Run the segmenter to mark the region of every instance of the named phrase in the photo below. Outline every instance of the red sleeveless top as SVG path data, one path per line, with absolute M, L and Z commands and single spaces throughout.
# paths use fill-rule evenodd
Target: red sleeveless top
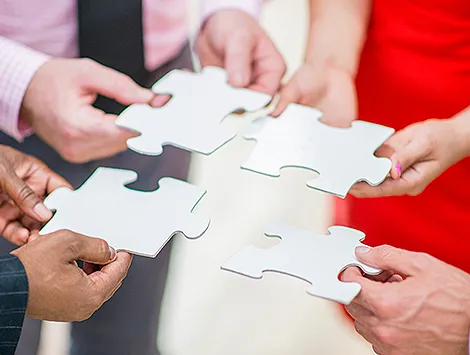
M 412 123 L 432 118 L 450 118 L 470 105 L 470 0 L 375 0 L 373 4 L 372 16 L 368 36 L 362 56 L 357 80 L 359 119 L 390 126 L 398 130 Z M 470 273 L 470 160 L 467 159 L 452 167 L 431 184 L 419 197 L 393 197 L 373 199 L 357 199 L 350 196 L 345 200 L 336 200 L 336 223 L 359 229 L 367 234 L 366 243 L 373 246 L 387 244 L 414 251 L 427 252 Z

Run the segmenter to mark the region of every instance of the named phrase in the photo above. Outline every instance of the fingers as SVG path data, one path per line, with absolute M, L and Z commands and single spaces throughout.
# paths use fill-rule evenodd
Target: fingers
M 115 258 L 116 254 L 115 250 L 109 246 L 107 242 L 101 239 L 88 237 L 68 231 L 60 231 L 62 237 L 67 239 L 67 244 L 66 244 L 68 253 L 65 256 L 67 262 L 78 260 L 82 260 L 94 264 L 105 265 L 109 263 Z
M 5 239 L 14 244 L 19 246 L 23 245 L 28 241 L 29 235 L 29 231 L 20 224 L 18 220 L 23 216 L 22 212 L 18 208 L 18 207 L 7 201 L 3 201 L 0 207 L 0 233 Z
M 124 105 L 130 105 L 136 103 L 148 103 L 153 99 L 154 93 L 150 90 L 141 87 L 129 77 L 121 73 L 92 61 L 86 59 L 82 61 L 85 63 L 86 79 L 87 79 L 86 84 L 88 88 L 93 90 L 97 93 L 115 100 Z
M 116 260 L 110 263 L 105 266 L 99 271 L 92 273 L 88 276 L 93 283 L 97 290 L 95 291 L 104 295 L 105 295 L 105 300 L 109 299 L 117 290 L 126 276 L 132 261 L 132 256 L 125 252 L 120 252 L 116 254 Z
M 374 318 L 375 318 L 374 314 L 369 310 L 365 308 L 361 305 L 353 302 L 354 303 L 352 303 L 345 307 L 345 309 L 352 318 L 356 320 L 361 320 L 363 321 L 368 320 L 369 323 L 372 323 Z
M 230 84 L 236 87 L 247 87 L 250 83 L 252 76 L 252 62 L 253 54 L 255 49 L 256 41 L 254 36 L 242 34 L 244 35 L 235 35 L 230 37 L 225 48 L 224 59 L 224 66 L 228 76 L 228 80 Z
M 367 182 L 361 182 L 356 184 L 350 189 L 349 193 L 354 196 L 360 198 L 373 198 L 378 197 L 401 196 L 407 194 L 412 191 L 414 187 L 409 181 L 405 179 L 401 179 L 395 180 L 391 178 L 387 178 L 380 185 L 374 186 L 369 185 Z
M 355 267 L 350 267 L 344 271 L 341 275 L 341 281 L 346 282 L 352 282 L 360 284 L 361 290 L 359 294 L 352 302 L 363 307 L 371 312 L 375 314 L 377 301 L 383 291 L 381 287 L 383 284 L 373 281 L 363 276 L 361 271 Z
M 406 171 L 410 166 L 423 160 L 429 155 L 430 151 L 428 142 L 424 142 L 423 140 L 419 139 L 411 139 L 411 141 L 399 149 L 395 151 L 391 158 L 395 162 L 399 165 L 402 172 Z
M 282 79 L 286 71 L 286 65 L 281 55 L 267 35 L 264 34 L 259 37 L 256 47 L 253 59 L 253 74 L 249 88 L 253 90 L 263 92 L 268 94 L 274 96 L 278 90 Z
M 284 111 L 290 103 L 299 103 L 302 97 L 300 88 L 297 85 L 295 81 L 291 80 L 288 84 L 281 89 L 280 93 L 280 97 L 277 105 L 271 116 L 275 117 L 279 117 Z
M 42 222 L 47 222 L 52 217 L 52 213 L 42 202 L 40 198 L 22 179 L 18 177 L 13 168 L 6 166 L 2 166 L 2 175 L 0 181 L 0 186 L 2 190 L 25 214 Z
M 365 264 L 385 270 L 389 270 L 400 275 L 407 277 L 415 275 L 421 271 L 419 254 L 392 247 L 387 245 L 374 248 L 363 248 L 365 247 L 356 248 L 356 255 L 359 260 Z

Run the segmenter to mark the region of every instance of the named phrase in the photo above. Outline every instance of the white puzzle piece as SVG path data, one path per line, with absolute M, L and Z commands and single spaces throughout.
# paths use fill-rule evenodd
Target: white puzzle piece
M 260 279 L 263 272 L 276 272 L 299 278 L 310 283 L 311 287 L 306 291 L 311 295 L 338 302 L 348 305 L 359 293 L 361 288 L 359 284 L 341 282 L 338 278 L 340 273 L 349 266 L 358 266 L 369 275 L 377 275 L 382 271 L 366 265 L 358 261 L 355 255 L 355 248 L 365 245 L 361 243 L 365 238 L 365 234 L 353 229 L 335 226 L 329 228 L 329 235 L 318 235 L 307 231 L 294 228 L 278 223 L 274 223 L 266 230 L 266 236 L 280 238 L 280 243 L 268 249 L 261 249 L 254 246 L 247 246 L 234 255 L 223 265 L 222 269 L 250 277 Z
M 270 176 L 279 177 L 283 167 L 300 167 L 310 169 L 319 173 L 319 177 L 308 182 L 307 186 L 344 198 L 352 186 L 359 181 L 366 181 L 370 184 L 375 186 L 381 183 L 387 176 L 391 168 L 391 161 L 386 158 L 377 158 L 373 153 L 394 133 L 394 129 L 362 121 L 354 121 L 351 128 L 338 128 L 327 125 L 321 122 L 321 112 L 315 109 L 291 103 L 279 118 L 264 117 L 253 122 L 245 132 L 244 138 L 250 140 L 256 140 L 257 144 L 247 162 L 243 164 L 242 168 Z
M 173 96 L 169 103 L 160 108 L 153 108 L 148 105 L 140 104 L 132 105 L 121 114 L 116 121 L 116 125 L 141 133 L 141 135 L 128 140 L 128 147 L 141 154 L 152 155 L 160 155 L 163 151 L 163 146 L 172 145 L 190 151 L 208 155 L 212 153 L 236 136 L 236 132 L 221 127 L 220 124 L 225 117 L 239 109 L 250 111 L 260 109 L 267 105 L 271 99 L 269 95 L 242 88 L 234 88 L 227 83 L 227 74 L 223 69 L 215 67 L 205 67 L 200 74 L 177 70 L 173 70 L 156 83 L 152 89 L 157 94 L 169 94 Z
M 135 171 L 99 167 L 92 175 L 78 190 L 74 191 L 66 187 L 59 188 L 52 192 L 45 200 L 45 204 L 50 210 L 58 210 L 53 217 L 41 230 L 41 234 L 48 234 L 62 229 L 66 229 L 88 236 L 102 238 L 117 250 L 123 250 L 142 256 L 155 257 L 175 233 L 182 232 L 187 238 L 197 238 L 204 234 L 209 225 L 209 219 L 190 213 L 204 195 L 205 191 L 186 182 L 171 178 L 163 178 L 159 180 L 159 189 L 148 192 L 137 191 L 129 189 L 125 185 L 136 181 L 138 176 Z

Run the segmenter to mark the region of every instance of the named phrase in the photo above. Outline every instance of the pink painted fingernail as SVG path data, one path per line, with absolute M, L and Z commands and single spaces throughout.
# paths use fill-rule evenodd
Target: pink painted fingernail
M 399 175 L 400 177 L 402 173 L 402 169 L 400 163 L 397 163 L 396 165 L 396 169 Z

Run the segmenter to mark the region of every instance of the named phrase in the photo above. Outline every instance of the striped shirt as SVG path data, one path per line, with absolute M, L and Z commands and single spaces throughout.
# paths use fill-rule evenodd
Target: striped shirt
M 73 58 L 78 56 L 77 21 L 76 0 L 0 0 L 0 129 L 21 142 L 29 129 L 19 121 L 18 116 L 24 94 L 37 69 L 47 60 L 48 56 Z M 186 0 L 143 0 L 143 20 L 146 66 L 148 70 L 152 71 L 178 53 L 186 42 L 188 37 Z M 221 9 L 240 9 L 256 17 L 259 13 L 263 0 L 202 0 L 202 20 Z

